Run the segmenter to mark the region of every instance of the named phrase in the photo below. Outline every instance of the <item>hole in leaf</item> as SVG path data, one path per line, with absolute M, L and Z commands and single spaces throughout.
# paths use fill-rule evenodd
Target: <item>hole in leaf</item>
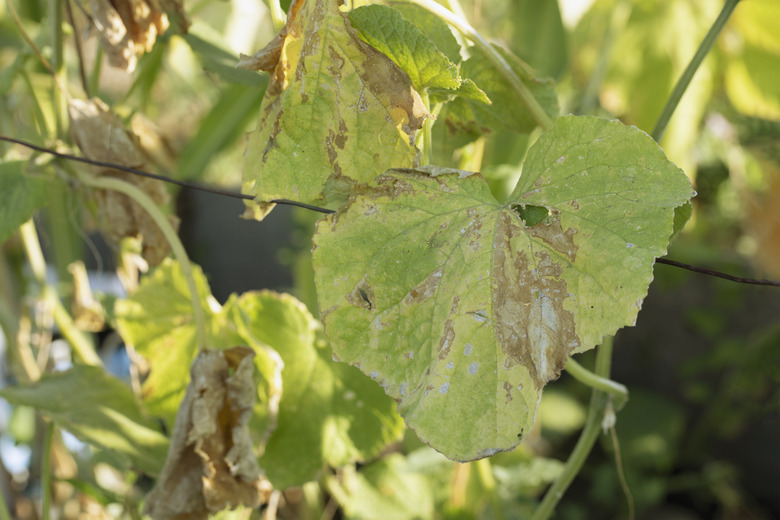
M 540 206 L 515 204 L 510 207 L 521 217 L 527 227 L 531 227 L 542 221 L 549 216 L 549 211 L 547 208 Z

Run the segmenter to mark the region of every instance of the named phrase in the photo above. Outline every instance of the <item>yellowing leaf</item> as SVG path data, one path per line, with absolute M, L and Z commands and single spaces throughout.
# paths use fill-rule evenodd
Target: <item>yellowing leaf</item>
M 399 412 L 422 439 L 452 459 L 471 460 L 515 447 L 533 424 L 543 386 L 558 376 L 570 354 L 589 349 L 621 327 L 633 324 L 652 277 L 653 259 L 664 254 L 673 226 L 674 210 L 693 195 L 689 181 L 647 134 L 618 122 L 589 117 L 563 117 L 530 148 L 521 179 L 506 205 L 496 201 L 483 178 L 463 172 L 433 176 L 417 170 L 391 170 L 377 179 L 379 186 L 353 198 L 346 207 L 318 222 L 313 260 L 322 319 L 335 355 L 374 378 L 398 403 Z
M 284 198 L 310 203 L 320 198 L 327 183 L 329 192 L 345 192 L 352 183 L 367 183 L 390 167 L 408 167 L 414 164 L 417 151 L 413 143 L 417 131 L 429 114 L 412 86 L 409 77 L 388 58 L 359 38 L 346 17 L 338 8 L 338 0 L 299 0 L 291 8 L 287 24 L 279 37 L 253 59 L 245 56 L 243 62 L 266 68 L 273 67 L 271 80 L 261 107 L 258 128 L 250 137 L 243 172 L 243 192 L 263 201 Z

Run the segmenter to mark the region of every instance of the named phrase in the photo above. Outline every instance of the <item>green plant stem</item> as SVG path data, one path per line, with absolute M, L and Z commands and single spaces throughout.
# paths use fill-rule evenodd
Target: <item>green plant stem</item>
M 537 124 L 544 130 L 548 130 L 552 127 L 553 122 L 530 91 L 520 79 L 501 54 L 464 19 L 432 0 L 410 0 L 423 7 L 439 17 L 454 27 L 484 52 L 488 59 L 504 77 L 512 87 L 526 106 Z
M 605 392 L 594 388 L 584 428 L 576 445 L 565 465 L 563 471 L 551 486 L 534 512 L 530 520 L 544 520 L 550 517 L 561 498 L 584 464 L 601 430 L 601 425 L 610 396 Z M 599 378 L 608 379 L 611 367 L 612 347 L 612 337 L 607 337 L 597 350 L 595 372 Z
M 663 109 L 661 114 L 651 134 L 654 139 L 659 143 L 671 118 L 682 97 L 699 67 L 713 46 L 717 38 L 727 22 L 740 0 L 726 0 L 722 10 L 706 35 L 692 59 L 675 86 Z
M 277 32 L 281 30 L 286 24 L 287 20 L 286 14 L 281 7 L 279 0 L 267 0 L 267 5 L 269 9 L 273 26 Z
M 42 520 L 47 520 L 50 518 L 51 498 L 51 451 L 53 442 L 54 430 L 54 424 L 47 420 L 44 433 L 41 467 L 42 507 Z
M 426 118 L 423 124 L 422 141 L 422 159 L 421 161 L 422 165 L 426 165 L 430 164 L 432 153 L 432 130 L 433 118 Z M 427 90 L 423 89 L 420 93 L 424 106 L 430 110 L 430 99 Z
M 206 321 L 204 311 L 200 303 L 200 297 L 189 258 L 180 239 L 166 217 L 148 195 L 134 185 L 120 179 L 109 177 L 98 177 L 80 172 L 79 180 L 85 184 L 97 188 L 117 191 L 126 195 L 141 206 L 149 215 L 163 234 L 180 266 L 183 275 L 187 283 L 193 308 L 193 314 L 196 326 L 199 350 L 205 350 L 207 346 Z
M 613 396 L 615 408 L 619 410 L 628 399 L 628 390 L 624 385 L 607 378 L 601 377 L 589 371 L 573 359 L 569 358 L 566 364 L 565 369 L 570 375 L 583 384 L 592 388 Z
M 76 327 L 70 315 L 64 307 L 54 288 L 49 285 L 46 279 L 46 264 L 41 249 L 39 241 L 33 220 L 29 220 L 20 226 L 20 234 L 34 277 L 41 287 L 42 298 L 52 306 L 54 321 L 62 334 L 72 347 L 77 356 L 86 364 L 98 366 L 103 365 L 95 350 L 91 341 L 83 332 Z
M 51 62 L 54 74 L 52 86 L 52 90 L 53 110 L 56 124 L 57 138 L 63 138 L 66 130 L 65 122 L 67 118 L 64 100 L 64 86 L 66 83 L 64 76 L 66 70 L 64 64 L 63 41 L 63 4 L 62 0 L 49 0 L 49 18 L 51 35 L 52 55 L 52 61 Z

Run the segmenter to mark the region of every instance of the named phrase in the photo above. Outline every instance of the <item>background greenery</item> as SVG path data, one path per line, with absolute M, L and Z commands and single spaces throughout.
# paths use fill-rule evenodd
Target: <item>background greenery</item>
M 733 284 L 657 264 L 654 282 L 635 327 L 621 331 L 615 341 L 613 379 L 629 386 L 632 399 L 618 415 L 616 428 L 625 478 L 640 518 L 772 518 L 780 516 L 776 484 L 780 479 L 780 294 L 777 289 Z M 153 170 L 174 177 L 235 188 L 240 184 L 245 132 L 254 128 L 266 78 L 234 69 L 239 52 L 251 54 L 275 33 L 264 6 L 257 2 L 203 0 L 185 4 L 193 23 L 187 36 L 169 29 L 141 59 L 135 72 L 126 75 L 107 66 L 81 9 L 74 8 L 74 30 L 56 2 L 35 0 L 16 3 L 25 30 L 55 67 L 60 63 L 70 91 L 82 92 L 74 36 L 81 38 L 88 87 L 153 144 Z M 666 154 L 691 177 L 697 190 L 692 219 L 671 247 L 670 258 L 739 275 L 780 279 L 780 9 L 772 0 L 743 0 L 685 94 L 661 142 Z M 671 90 L 723 4 L 720 0 L 677 1 L 600 0 L 590 3 L 521 0 L 475 1 L 461 2 L 465 15 L 480 32 L 503 44 L 557 84 L 561 112 L 615 117 L 650 133 Z M 565 375 L 545 391 L 538 428 L 519 449 L 484 462 L 458 466 L 425 447 L 410 433 L 383 457 L 318 473 L 312 483 L 286 491 L 278 509 L 279 517 L 422 518 L 510 518 L 527 516 L 570 452 L 584 421 L 589 390 Z M 30 171 L 25 150 L 1 143 L 0 236 L 4 241 L 0 277 L 2 326 L 6 336 L 5 378 L 23 381 L 15 338 L 27 331 L 44 372 L 70 356 L 37 307 L 41 286 L 25 264 L 21 235 L 3 227 L 5 209 L 27 202 L 31 212 L 46 201 L 36 220 L 44 253 L 57 275 L 56 289 L 69 303 L 76 292 L 68 266 L 80 258 L 98 275 L 112 272 L 115 259 L 96 232 L 92 205 L 70 184 L 45 182 L 49 159 L 40 155 Z M 181 233 L 193 261 L 201 266 L 215 296 L 224 304 L 230 293 L 266 288 L 293 292 L 317 316 L 309 253 L 314 214 L 279 208 L 263 223 L 240 221 L 241 202 L 171 188 L 182 223 Z M 53 503 L 65 519 L 83 514 L 138 517 L 143 495 L 152 485 L 138 461 L 132 467 L 108 450 L 78 444 L 56 432 L 27 406 L 8 407 L 0 447 L 10 497 L 18 517 L 33 518 L 49 478 L 55 478 Z M 62 100 L 49 75 L 23 39 L 4 3 L 0 7 L 0 133 L 51 146 L 70 139 L 61 125 Z M 496 125 L 490 133 L 475 140 L 451 138 L 444 125 L 434 125 L 434 163 L 482 170 L 497 197 L 509 195 L 528 147 L 538 135 L 517 135 Z M 621 489 L 612 439 L 605 435 L 556 512 L 561 519 L 625 517 L 628 503 Z M 110 328 L 95 335 L 106 365 L 120 349 Z M 45 453 L 52 453 L 52 476 L 40 471 Z M 118 407 L 133 408 L 130 391 Z M 100 387 L 98 375 L 78 374 Z M 46 402 L 29 400 L 26 405 L 45 409 Z M 64 422 L 83 441 L 91 437 Z

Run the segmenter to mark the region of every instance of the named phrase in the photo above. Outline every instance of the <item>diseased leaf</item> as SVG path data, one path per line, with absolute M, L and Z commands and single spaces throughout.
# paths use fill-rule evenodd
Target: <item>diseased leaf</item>
M 417 151 L 413 143 L 416 132 L 429 114 L 406 74 L 384 55 L 360 39 L 346 17 L 339 9 L 337 0 L 301 0 L 293 5 L 281 38 L 260 53 L 258 60 L 264 68 L 272 68 L 272 77 L 261 107 L 258 128 L 250 137 L 244 163 L 242 191 L 262 201 L 284 198 L 310 203 L 320 198 L 328 184 L 328 197 L 342 197 L 353 183 L 367 183 L 390 167 L 414 164 Z M 275 60 L 277 47 L 280 58 Z
M 349 14 L 349 18 L 362 39 L 387 56 L 409 75 L 415 89 L 419 91 L 432 87 L 454 90 L 462 84 L 456 65 L 437 49 L 435 44 L 413 24 L 405 19 L 400 12 L 393 8 L 377 4 L 357 8 Z
M 224 350 L 205 351 L 198 354 L 191 367 L 191 380 L 177 416 L 170 447 L 163 470 L 146 500 L 144 512 L 156 520 L 184 518 L 208 518 L 208 514 L 239 506 L 256 507 L 268 501 L 272 487 L 262 475 L 255 456 L 248 426 L 256 396 L 253 378 L 252 348 L 235 347 Z
M 356 369 L 333 361 L 331 351 L 322 340 L 319 324 L 300 302 L 289 296 L 265 291 L 241 295 L 237 304 L 244 314 L 249 333 L 258 340 L 273 347 L 285 362 L 282 374 L 283 388 L 277 428 L 270 438 L 260 462 L 270 481 L 279 489 L 302 484 L 315 478 L 325 465 L 339 466 L 355 461 L 365 461 L 377 455 L 390 443 L 398 439 L 403 429 L 403 422 L 394 410 L 394 403 L 371 381 Z
M 6 387 L 0 391 L 0 395 L 12 404 L 31 406 L 83 441 L 109 450 L 129 465 L 154 476 L 160 471 L 168 446 L 168 439 L 160 432 L 155 423 L 143 415 L 129 386 L 97 367 L 81 365 L 76 365 L 66 371 L 46 375 L 36 383 L 26 386 Z
M 69 104 L 72 137 L 85 157 L 95 160 L 115 163 L 130 167 L 142 169 L 146 161 L 137 136 L 126 128 L 120 119 L 98 97 L 88 100 L 70 99 Z M 117 245 L 121 238 L 138 236 L 142 239 L 144 259 L 152 266 L 159 264 L 169 253 L 169 244 L 157 225 L 142 207 L 126 195 L 115 191 L 98 189 L 95 193 L 103 234 Z M 143 191 L 158 205 L 166 204 L 170 198 L 167 189 L 162 181 L 107 168 L 91 167 L 97 174 L 118 178 L 132 184 Z M 169 217 L 172 226 L 178 227 L 178 220 L 174 217 Z
M 472 80 L 485 93 L 492 103 L 488 105 L 480 101 L 462 98 L 456 99 L 445 107 L 444 118 L 449 134 L 463 134 L 471 140 L 490 132 L 505 130 L 521 133 L 528 133 L 538 125 L 514 90 L 504 77 L 478 48 L 471 48 L 472 56 L 461 65 L 461 76 Z M 536 77 L 530 67 L 517 57 L 501 48 L 496 47 L 522 81 L 552 119 L 558 116 L 558 103 L 553 81 L 549 79 L 540 79 Z
M 481 176 L 463 174 L 432 177 L 413 170 L 392 170 L 378 178 L 379 187 L 353 198 L 348 206 L 319 222 L 315 239 L 314 262 L 322 319 L 336 355 L 377 380 L 398 403 L 399 412 L 424 441 L 454 460 L 472 460 L 515 447 L 532 425 L 543 385 L 558 376 L 570 354 L 587 350 L 621 327 L 633 324 L 650 282 L 654 259 L 664 254 L 673 228 L 674 209 L 693 196 L 689 181 L 647 134 L 617 122 L 588 117 L 564 117 L 530 149 L 521 180 L 505 206 L 495 201 Z M 515 208 L 543 207 L 550 214 L 527 227 Z
M 6 240 L 19 226 L 32 217 L 35 210 L 42 206 L 46 203 L 46 185 L 43 179 L 31 176 L 25 172 L 26 161 L 2 161 L 0 165 L 0 244 Z

